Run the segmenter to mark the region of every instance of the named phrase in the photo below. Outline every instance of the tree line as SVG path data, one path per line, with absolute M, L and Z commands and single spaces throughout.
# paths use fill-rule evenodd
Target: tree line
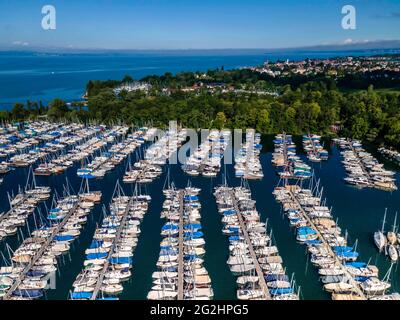
M 229 71 L 219 69 L 201 73 L 184 72 L 174 75 L 167 73 L 161 76 L 148 76 L 141 80 L 153 85 L 149 92 L 130 92 L 122 91 L 117 95 L 112 88 L 133 78 L 126 77 L 121 81 L 90 81 L 87 86 L 87 107 L 80 103 L 68 105 L 61 99 L 55 99 L 47 106 L 25 106 L 17 103 L 11 112 L 5 111 L 0 112 L 0 120 L 21 120 L 43 116 L 56 120 L 61 119 L 73 121 L 124 122 L 128 124 L 150 124 L 162 127 L 167 126 L 170 120 L 176 120 L 186 127 L 199 128 L 236 128 L 241 129 L 254 128 L 259 132 L 267 134 L 285 131 L 292 134 L 315 133 L 326 135 L 332 134 L 331 126 L 335 124 L 342 128 L 340 135 L 400 147 L 400 96 L 398 92 L 388 92 L 377 90 L 370 84 L 364 91 L 343 91 L 338 86 L 339 80 L 324 76 L 294 76 L 287 79 L 270 79 L 249 70 L 235 70 Z M 206 88 L 193 92 L 184 92 L 178 89 L 193 85 L 199 81 L 206 83 L 223 83 L 232 87 L 251 90 L 258 89 L 276 91 L 277 95 L 262 95 L 247 91 L 239 93 L 235 91 L 226 92 L 218 88 L 211 93 Z M 171 89 L 169 93 L 165 94 L 165 88 Z M 352 89 L 350 85 L 346 89 Z

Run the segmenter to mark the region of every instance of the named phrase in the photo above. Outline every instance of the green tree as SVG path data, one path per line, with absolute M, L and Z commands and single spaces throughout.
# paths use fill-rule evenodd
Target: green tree
M 57 99 L 52 100 L 49 105 L 49 109 L 47 113 L 48 117 L 55 119 L 59 119 L 64 118 L 69 111 L 69 109 L 67 105 L 66 106 L 66 102 L 60 99 L 56 98 Z
M 226 117 L 224 113 L 225 112 L 218 112 L 214 121 L 213 125 L 215 128 L 222 129 L 224 126 L 226 122 Z
M 12 110 L 11 115 L 14 120 L 20 121 L 25 119 L 27 114 L 28 114 L 24 108 L 24 105 L 21 103 L 15 103 Z

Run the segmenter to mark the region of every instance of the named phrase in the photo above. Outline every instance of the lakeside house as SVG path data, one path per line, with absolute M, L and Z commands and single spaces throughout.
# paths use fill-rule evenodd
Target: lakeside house
M 132 92 L 133 91 L 143 91 L 148 92 L 151 88 L 152 87 L 149 83 L 134 81 L 135 82 L 124 83 L 113 89 L 114 93 L 118 94 L 122 91 Z

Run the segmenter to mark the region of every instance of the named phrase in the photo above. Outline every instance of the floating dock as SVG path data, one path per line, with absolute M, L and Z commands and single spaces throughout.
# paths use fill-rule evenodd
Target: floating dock
M 52 242 L 54 238 L 64 226 L 68 222 L 69 218 L 73 215 L 79 205 L 78 201 L 68 212 L 64 218 L 54 229 L 52 233 L 45 242 L 42 246 L 40 250 L 35 254 L 31 260 L 27 265 L 22 271 L 19 276 L 3 297 L 3 300 L 9 300 L 12 294 L 18 287 L 22 283 L 26 276 L 29 271 L 42 256 L 46 251 L 49 246 Z
M 114 251 L 115 244 L 118 243 L 118 242 L 121 237 L 122 231 L 124 228 L 128 214 L 131 208 L 133 201 L 134 197 L 131 197 L 125 211 L 115 237 L 112 244 L 111 249 L 108 254 L 106 258 L 106 260 L 99 276 L 91 297 L 90 300 L 96 300 L 97 297 L 101 287 L 103 283 L 105 273 L 107 272 L 110 262 L 110 260 Z
M 333 251 L 331 247 L 328 243 L 324 237 L 305 211 L 295 195 L 291 189 L 290 191 L 290 195 L 293 202 L 296 203 L 303 218 L 307 220 L 310 225 L 317 233 L 318 237 L 323 243 L 325 248 L 334 259 L 337 264 L 341 269 L 347 277 L 349 282 L 353 287 L 355 292 L 358 296 L 364 300 L 367 300 L 367 298 L 363 292 L 359 287 L 358 283 L 353 279 L 353 277 L 343 265 L 343 264 L 338 257 Z
M 183 260 L 184 256 L 183 243 L 184 239 L 183 222 L 183 190 L 179 190 L 179 201 L 180 205 L 179 210 L 179 236 L 178 240 L 179 246 L 178 269 L 178 295 L 177 299 L 179 300 L 183 300 L 184 288 L 184 281 L 183 277 L 184 273 L 184 269 Z

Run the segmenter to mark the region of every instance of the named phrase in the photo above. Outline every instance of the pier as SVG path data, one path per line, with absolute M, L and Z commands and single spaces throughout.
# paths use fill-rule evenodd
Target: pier
M 319 155 L 319 153 L 315 146 L 315 141 L 313 140 L 311 135 L 309 134 L 307 134 L 307 136 L 311 142 L 312 150 L 312 151 L 315 156 Z
M 318 237 L 322 242 L 323 243 L 325 248 L 334 259 L 337 264 L 343 271 L 347 278 L 349 282 L 353 287 L 354 288 L 354 292 L 362 298 L 362 299 L 367 300 L 367 298 L 363 292 L 359 287 L 357 283 L 353 278 L 353 277 L 343 265 L 343 264 L 338 257 L 333 251 L 331 247 L 323 236 L 305 211 L 295 195 L 291 189 L 290 190 L 290 195 L 293 202 L 296 203 L 303 218 L 306 219 L 309 224 L 317 233 Z
M 28 272 L 43 255 L 46 251 L 52 242 L 54 238 L 66 224 L 71 216 L 74 214 L 79 204 L 78 201 L 69 211 L 62 221 L 56 226 L 51 234 L 47 239 L 40 249 L 35 254 L 30 261 L 22 271 L 19 276 L 13 284 L 7 291 L 2 300 L 9 300 L 12 294 L 24 280 Z
M 184 283 L 183 274 L 184 276 L 183 259 L 184 254 L 183 249 L 183 240 L 184 242 L 183 235 L 184 235 L 183 228 L 183 201 L 184 191 L 182 190 L 180 191 L 179 192 L 179 200 L 180 204 L 179 211 L 179 247 L 178 268 L 178 300 L 183 300 Z
M 6 212 L 0 215 L 0 222 L 5 219 L 13 212 L 15 207 L 17 207 L 23 203 L 28 197 L 24 192 L 23 196 L 19 202 L 13 206 L 9 205 L 11 206 L 9 210 Z
M 246 242 L 256 270 L 257 275 L 259 279 L 259 284 L 263 293 L 265 301 L 266 300 L 272 300 L 272 298 L 270 294 L 264 277 L 264 273 L 261 268 L 256 255 L 250 238 L 247 231 L 246 225 L 240 212 L 236 198 L 233 189 L 230 192 L 233 202 L 235 210 L 236 211 L 240 226 L 241 229 Z
M 133 201 L 134 197 L 131 197 L 131 198 L 128 203 L 124 214 L 122 218 L 118 229 L 110 250 L 106 258 L 106 260 L 101 271 L 94 289 L 91 297 L 90 300 L 96 300 L 99 291 L 103 282 L 104 276 L 108 269 L 110 260 L 114 251 L 115 246 L 118 242 L 121 237 L 122 231 L 126 223 L 126 220 L 128 216 L 128 214 L 132 206 Z
M 374 184 L 368 170 L 366 168 L 363 162 L 355 148 L 353 146 L 351 142 L 347 145 L 350 146 L 350 150 L 352 151 L 359 161 L 358 164 L 359 162 L 360 167 L 367 178 L 369 183 L 372 185 Z

